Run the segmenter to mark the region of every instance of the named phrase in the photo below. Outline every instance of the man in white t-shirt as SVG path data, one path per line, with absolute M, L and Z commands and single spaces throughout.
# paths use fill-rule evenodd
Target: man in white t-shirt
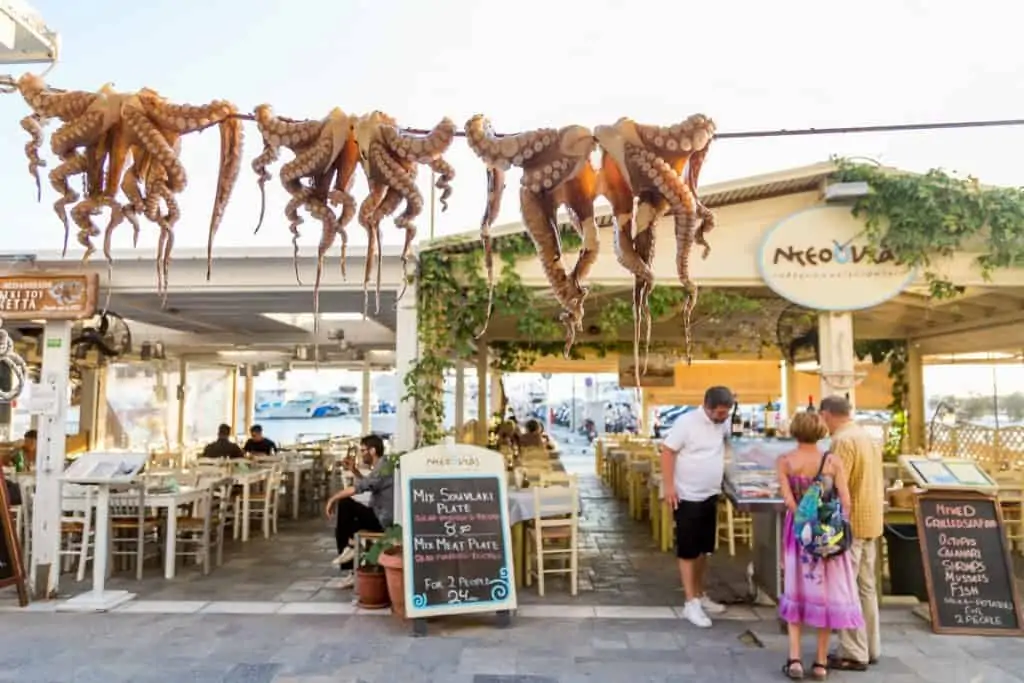
M 707 613 L 719 614 L 725 611 L 724 606 L 711 600 L 704 591 L 704 579 L 708 557 L 715 549 L 717 533 L 717 506 L 724 474 L 724 454 L 730 414 L 734 403 L 733 393 L 727 387 L 717 386 L 706 390 L 702 407 L 686 413 L 677 419 L 664 439 L 661 450 L 662 473 L 666 499 L 675 511 L 676 547 L 680 573 L 686 599 L 683 616 L 697 627 L 707 628 L 713 625 Z

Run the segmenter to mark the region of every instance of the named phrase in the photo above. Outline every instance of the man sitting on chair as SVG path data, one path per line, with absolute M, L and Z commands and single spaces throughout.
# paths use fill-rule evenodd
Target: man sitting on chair
M 217 440 L 208 444 L 204 449 L 202 455 L 203 458 L 230 458 L 232 459 L 243 458 L 245 454 L 237 444 L 230 440 L 232 428 L 226 424 L 221 424 L 218 429 L 218 433 Z
M 353 541 L 357 531 L 380 532 L 392 523 L 393 513 L 393 472 L 381 473 L 386 461 L 383 455 L 384 447 L 382 439 L 376 435 L 369 435 L 362 438 L 360 444 L 360 460 L 372 469 L 364 476 L 353 459 L 347 459 L 345 465 L 355 478 L 355 484 L 336 493 L 326 502 L 325 515 L 329 518 L 334 514 L 336 522 L 335 531 L 338 555 L 333 563 L 345 568 L 352 565 L 355 555 Z M 355 500 L 353 496 L 370 492 L 369 506 Z M 355 582 L 352 574 L 343 587 L 349 587 Z

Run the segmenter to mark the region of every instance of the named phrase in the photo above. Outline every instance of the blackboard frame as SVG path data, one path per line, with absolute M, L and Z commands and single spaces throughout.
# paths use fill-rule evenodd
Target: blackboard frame
M 11 578 L 0 580 L 0 589 L 13 585 L 17 587 L 19 607 L 27 607 L 29 600 L 26 583 L 26 575 L 22 555 L 21 545 L 16 534 L 7 496 L 6 483 L 0 482 L 0 512 L 0 531 L 3 535 L 2 539 L 6 546 L 8 558 L 14 565 L 14 572 Z
M 415 620 L 451 615 L 496 612 L 500 614 L 517 609 L 514 551 L 508 513 L 507 473 L 501 453 L 468 445 L 443 445 L 413 451 L 402 456 L 400 472 L 400 492 L 403 508 L 402 514 L 405 608 L 407 618 Z M 507 581 L 505 595 L 499 599 L 466 603 L 420 606 L 416 598 L 413 583 L 413 531 L 412 520 L 413 508 L 411 497 L 413 480 L 426 479 L 450 480 L 492 478 L 496 480 L 498 495 L 498 508 L 505 565 L 499 578 Z
M 1013 570 L 1012 560 L 1007 544 L 1002 513 L 998 500 L 995 496 L 973 491 L 944 489 L 924 492 L 914 496 L 914 508 L 921 553 L 921 558 L 928 596 L 932 631 L 937 634 L 950 635 L 967 635 L 1013 637 L 1024 636 L 1024 616 Z M 988 502 L 992 504 L 995 512 L 1006 573 L 1010 584 L 1011 598 L 1017 617 L 1018 629 L 998 629 L 946 626 L 941 623 L 938 612 L 938 603 L 935 595 L 931 565 L 928 560 L 931 552 L 928 546 L 925 523 L 921 508 L 922 500 L 958 502 Z

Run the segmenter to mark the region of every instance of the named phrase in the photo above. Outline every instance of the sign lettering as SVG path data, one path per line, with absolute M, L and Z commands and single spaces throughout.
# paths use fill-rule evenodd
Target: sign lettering
M 34 274 L 30 276 L 0 276 L 0 317 L 11 320 L 39 319 L 44 320 L 72 320 L 90 317 L 95 313 L 98 279 L 96 274 L 52 275 Z

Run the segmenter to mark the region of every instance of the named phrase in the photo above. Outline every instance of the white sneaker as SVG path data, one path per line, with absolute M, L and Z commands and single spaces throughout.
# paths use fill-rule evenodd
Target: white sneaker
M 331 563 L 335 565 L 342 565 L 354 561 L 355 551 L 353 547 L 350 546 L 345 548 L 343 552 L 336 557 Z
M 694 599 L 687 602 L 684 607 L 683 613 L 683 617 L 692 624 L 700 628 L 710 628 L 712 625 L 712 621 L 707 615 L 702 607 L 700 599 Z
M 344 590 L 353 588 L 355 584 L 355 573 L 350 573 L 345 576 L 341 578 L 335 586 L 338 590 Z
M 707 614 L 713 614 L 717 615 L 722 614 L 726 611 L 726 606 L 710 599 L 706 594 L 700 597 L 700 604 L 703 610 Z

